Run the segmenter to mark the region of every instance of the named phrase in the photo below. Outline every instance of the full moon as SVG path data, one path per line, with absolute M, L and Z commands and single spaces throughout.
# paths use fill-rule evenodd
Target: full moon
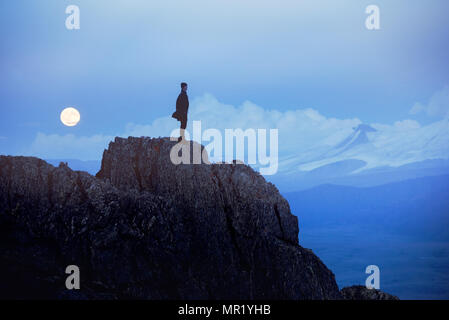
M 70 127 L 75 126 L 77 125 L 80 120 L 80 114 L 78 110 L 72 107 L 68 107 L 63 110 L 60 115 L 60 119 L 63 124 Z

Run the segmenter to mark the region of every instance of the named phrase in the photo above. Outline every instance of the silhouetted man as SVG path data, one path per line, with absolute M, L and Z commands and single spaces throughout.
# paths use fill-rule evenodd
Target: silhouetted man
M 178 142 L 185 139 L 184 133 L 186 128 L 187 122 L 187 116 L 189 104 L 189 102 L 187 94 L 187 83 L 183 82 L 181 84 L 181 92 L 178 97 L 176 103 L 176 109 L 175 113 L 173 113 L 172 117 L 177 119 L 177 120 L 181 122 L 180 131 L 180 137 L 178 138 Z

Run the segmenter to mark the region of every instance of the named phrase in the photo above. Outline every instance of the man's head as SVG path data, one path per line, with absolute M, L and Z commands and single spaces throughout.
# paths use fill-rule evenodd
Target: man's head
M 187 91 L 187 83 L 183 82 L 181 84 L 181 90 L 185 92 Z

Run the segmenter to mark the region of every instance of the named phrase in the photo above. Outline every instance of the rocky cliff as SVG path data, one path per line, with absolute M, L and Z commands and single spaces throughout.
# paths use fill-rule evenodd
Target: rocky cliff
M 37 158 L 0 156 L 0 295 L 8 297 L 72 298 L 210 299 L 340 299 L 341 295 L 331 271 L 309 250 L 298 245 L 298 219 L 291 213 L 288 204 L 275 187 L 248 166 L 241 164 L 172 164 L 169 157 L 171 148 L 176 144 L 166 139 L 131 138 L 116 138 L 104 152 L 101 169 L 95 177 L 84 172 L 74 171 L 62 164 L 57 168 Z M 72 264 L 79 266 L 81 273 L 81 290 L 65 290 L 65 267 Z
M 399 298 L 395 296 L 376 289 L 369 289 L 364 286 L 358 285 L 356 286 L 346 287 L 341 290 L 342 297 L 346 300 L 399 300 Z

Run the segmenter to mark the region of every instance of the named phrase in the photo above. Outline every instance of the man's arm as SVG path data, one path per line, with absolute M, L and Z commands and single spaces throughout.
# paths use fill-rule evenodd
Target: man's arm
M 189 105 L 188 98 L 186 94 L 180 94 L 178 98 L 177 105 L 177 109 L 178 107 L 178 101 L 179 103 L 179 111 L 184 112 L 182 113 L 187 113 L 187 112 Z
M 180 111 L 182 110 L 182 106 L 181 95 L 182 94 L 178 95 L 178 97 L 176 101 L 176 111 Z

